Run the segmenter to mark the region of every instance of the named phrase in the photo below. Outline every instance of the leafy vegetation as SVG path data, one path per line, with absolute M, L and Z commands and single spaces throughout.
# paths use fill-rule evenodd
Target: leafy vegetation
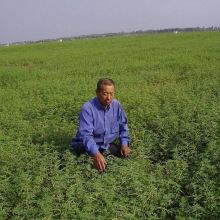
M 220 202 L 219 179 L 220 162 L 219 133 L 219 102 L 220 44 L 219 40 L 220 32 L 202 32 L 175 35 L 168 34 L 109 38 L 15 46 L 0 48 L 0 161 L 0 219 L 218 219 Z M 78 115 L 83 104 L 95 96 L 95 89 L 98 79 L 104 77 L 114 78 L 116 85 L 116 98 L 122 103 L 129 120 L 130 134 L 132 138 L 132 157 L 128 159 L 115 158 L 111 156 L 107 157 L 107 170 L 100 175 L 94 167 L 92 158 L 87 154 L 77 157 L 70 148 L 70 144 L 78 129 Z

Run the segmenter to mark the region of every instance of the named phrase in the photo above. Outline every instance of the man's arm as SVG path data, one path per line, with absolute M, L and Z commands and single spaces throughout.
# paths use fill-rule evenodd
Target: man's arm
M 79 132 L 80 138 L 82 141 L 84 147 L 85 145 L 85 150 L 90 153 L 93 157 L 94 159 L 94 163 L 97 169 L 101 172 L 105 169 L 106 164 L 107 164 L 105 159 L 98 149 L 99 147 L 97 146 L 93 136 L 94 127 L 93 124 L 93 119 L 91 111 L 86 109 L 82 109 L 80 115 L 80 119 Z
M 122 146 L 121 147 L 121 155 L 124 157 L 129 157 L 131 153 L 131 151 L 129 147 L 129 146 L 131 139 L 129 136 L 129 130 L 127 124 L 127 117 L 121 105 L 120 112 L 120 120 L 119 133 L 120 141 Z
M 93 156 L 95 156 L 93 155 L 99 152 L 99 151 L 93 136 L 94 127 L 93 126 L 93 120 L 92 113 L 90 109 L 82 109 L 79 118 L 80 118 L 79 131 L 79 137 L 82 142 L 84 147 L 85 147 L 85 150 L 91 154 Z

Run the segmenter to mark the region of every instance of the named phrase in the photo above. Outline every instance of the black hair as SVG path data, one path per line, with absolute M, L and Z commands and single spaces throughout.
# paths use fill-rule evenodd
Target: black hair
M 102 86 L 104 85 L 113 86 L 111 85 L 115 86 L 115 84 L 113 80 L 108 78 L 102 78 L 101 80 L 100 78 L 97 84 L 97 90 L 100 91 L 102 90 Z

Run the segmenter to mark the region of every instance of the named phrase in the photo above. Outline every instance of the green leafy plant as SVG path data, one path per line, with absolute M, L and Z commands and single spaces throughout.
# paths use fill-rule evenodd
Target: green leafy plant
M 219 41 L 220 32 L 201 32 L 175 35 L 166 34 L 108 38 L 73 41 L 4 47 L 0 47 L 0 215 L 0 219 L 218 219 L 220 202 L 219 179 L 220 162 L 219 133 L 219 74 L 220 70 Z M 79 125 L 78 116 L 84 103 L 95 96 L 95 87 L 98 79 L 104 77 L 114 78 L 116 85 L 116 98 L 122 103 L 129 120 L 130 134 L 132 138 L 132 158 L 126 159 L 107 157 L 107 167 L 104 173 L 98 173 L 93 164 L 92 157 L 87 154 L 77 157 L 70 148 L 71 139 L 75 136 Z

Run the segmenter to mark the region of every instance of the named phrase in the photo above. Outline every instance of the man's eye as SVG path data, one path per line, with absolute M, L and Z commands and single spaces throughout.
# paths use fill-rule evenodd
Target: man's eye
M 113 94 L 115 93 L 103 93 L 104 96 L 107 96 L 109 94 L 111 96 L 115 95 Z

